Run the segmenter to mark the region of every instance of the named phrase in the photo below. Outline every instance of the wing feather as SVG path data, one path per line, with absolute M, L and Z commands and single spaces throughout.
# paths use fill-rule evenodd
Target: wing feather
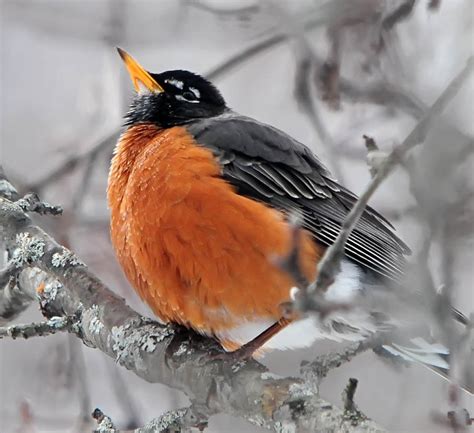
M 357 196 L 336 182 L 327 169 L 307 147 L 277 129 L 229 111 L 220 116 L 192 123 L 187 127 L 198 143 L 211 149 L 221 166 L 223 177 L 236 187 L 238 192 L 286 212 L 296 212 L 302 216 L 303 226 L 313 234 L 316 240 L 325 245 L 331 245 L 335 240 L 347 215 L 357 200 Z M 388 221 L 371 207 L 366 208 L 354 230 L 349 237 L 345 247 L 346 256 L 366 269 L 382 277 L 397 280 L 403 275 L 405 264 L 405 255 L 410 253 L 408 246 L 393 233 L 393 228 Z

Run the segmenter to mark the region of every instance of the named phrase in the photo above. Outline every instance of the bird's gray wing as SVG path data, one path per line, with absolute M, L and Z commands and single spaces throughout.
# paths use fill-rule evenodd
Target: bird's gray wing
M 345 218 L 357 199 L 351 191 L 338 184 L 321 162 L 308 148 L 280 130 L 243 116 L 228 112 L 223 115 L 189 124 L 187 128 L 199 144 L 212 150 L 222 168 L 222 176 L 235 187 L 238 193 L 247 196 L 284 211 L 297 213 L 303 217 L 302 225 L 313 234 L 316 240 L 325 245 L 331 245 L 335 240 Z M 349 238 L 346 245 L 345 252 L 348 258 L 376 274 L 394 280 L 400 279 L 405 265 L 405 255 L 411 253 L 407 245 L 394 234 L 390 223 L 373 209 L 367 207 Z

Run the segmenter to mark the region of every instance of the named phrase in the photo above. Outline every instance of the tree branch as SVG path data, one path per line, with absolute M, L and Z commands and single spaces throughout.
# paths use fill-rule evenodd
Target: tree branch
M 20 338 L 27 339 L 33 337 L 39 337 L 65 331 L 72 332 L 75 324 L 75 319 L 68 317 L 52 317 L 52 318 L 44 322 L 25 324 L 27 325 L 14 325 L 6 327 L 0 327 L 0 339 L 7 337 L 14 339 Z
M 64 161 L 56 168 L 42 178 L 27 186 L 27 190 L 37 192 L 41 192 L 46 187 L 52 183 L 57 181 L 66 175 L 71 173 L 75 169 L 82 164 L 88 161 L 94 161 L 102 151 L 104 151 L 112 146 L 117 140 L 121 132 L 115 130 L 106 135 L 100 140 L 92 145 L 89 149 L 82 153 L 72 156 Z
M 98 423 L 97 433 L 180 433 L 191 428 L 196 428 L 202 432 L 207 425 L 207 417 L 203 418 L 193 406 L 168 411 L 159 417 L 151 421 L 144 426 L 136 429 L 123 431 L 116 428 L 110 417 L 106 415 L 98 408 L 94 410 L 92 416 Z
M 340 232 L 336 240 L 326 251 L 318 266 L 318 276 L 316 280 L 309 288 L 305 296 L 297 298 L 297 307 L 303 311 L 314 310 L 318 311 L 318 295 L 325 292 L 327 288 L 331 285 L 340 269 L 340 262 L 344 254 L 345 243 L 352 232 L 372 195 L 412 148 L 424 141 L 431 123 L 446 107 L 449 102 L 459 90 L 473 69 L 474 60 L 472 56 L 459 75 L 455 77 L 437 100 L 400 146 L 393 150 L 378 167 L 377 172 L 345 219 Z
M 282 378 L 268 373 L 265 367 L 253 360 L 231 365 L 210 355 L 222 350 L 215 341 L 171 325 L 164 326 L 141 316 L 129 307 L 88 270 L 74 254 L 64 248 L 31 221 L 20 206 L 2 197 L 0 201 L 0 224 L 3 239 L 9 249 L 32 248 L 34 251 L 22 251 L 26 259 L 18 279 L 18 284 L 22 292 L 31 298 L 39 294 L 42 311 L 46 317 L 58 316 L 63 317 L 78 315 L 77 333 L 86 345 L 97 348 L 147 381 L 161 383 L 185 392 L 206 417 L 221 412 L 244 418 L 253 423 L 276 431 L 286 428 L 298 432 L 319 432 L 331 430 L 342 432 L 382 432 L 383 430 L 370 420 L 365 420 L 355 427 L 343 418 L 343 411 L 320 398 L 317 391 L 298 378 Z M 45 287 L 37 292 L 37 287 L 43 282 Z M 20 237 L 22 245 L 17 244 Z
M 374 349 L 384 343 L 384 341 L 389 340 L 388 336 L 383 336 L 375 333 L 371 338 L 368 338 L 360 342 L 351 344 L 340 352 L 334 352 L 318 356 L 314 361 L 301 363 L 301 372 L 306 378 L 308 375 L 312 376 L 316 375 L 318 382 L 322 380 L 332 370 L 339 367 L 355 358 L 358 355 L 368 350 Z

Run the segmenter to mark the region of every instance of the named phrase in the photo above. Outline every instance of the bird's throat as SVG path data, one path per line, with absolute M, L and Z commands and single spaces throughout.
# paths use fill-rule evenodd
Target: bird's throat
M 153 124 L 138 124 L 127 129 L 121 136 L 115 148 L 109 173 L 108 184 L 108 200 L 109 206 L 112 211 L 121 204 L 124 191 L 131 173 L 135 166 L 135 162 L 138 156 L 146 149 L 147 145 L 155 139 L 163 130 Z

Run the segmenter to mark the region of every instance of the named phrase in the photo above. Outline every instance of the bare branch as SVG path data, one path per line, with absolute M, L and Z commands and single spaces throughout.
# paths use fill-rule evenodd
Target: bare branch
M 52 171 L 42 178 L 35 182 L 27 186 L 27 190 L 39 192 L 52 183 L 57 181 L 67 174 L 69 174 L 80 165 L 88 161 L 96 159 L 101 152 L 110 147 L 115 143 L 119 135 L 119 131 L 114 131 L 92 145 L 89 149 L 82 153 L 72 156 L 59 165 L 56 169 Z
M 416 2 L 416 0 L 406 0 L 399 5 L 392 13 L 385 17 L 382 23 L 383 30 L 391 30 L 396 24 L 410 16 L 412 12 Z
M 111 418 L 106 415 L 97 407 L 92 414 L 92 418 L 97 421 L 98 426 L 94 433 L 119 433 L 112 421 Z
M 74 325 L 77 319 L 69 317 L 52 317 L 52 318 L 44 322 L 25 324 L 27 325 L 14 325 L 6 327 L 0 327 L 0 339 L 8 337 L 14 339 L 20 338 L 27 339 L 33 337 L 40 337 L 62 332 L 73 332 Z
M 387 155 L 385 152 L 379 150 L 379 148 L 373 138 L 363 134 L 363 137 L 367 151 L 366 159 L 370 174 L 372 178 L 374 178 L 381 164 L 385 159 Z
M 39 197 L 36 193 L 29 193 L 15 203 L 19 206 L 26 212 L 34 212 L 43 215 L 49 214 L 50 215 L 61 215 L 63 211 L 62 206 L 57 206 L 41 201 Z
M 295 26 L 305 32 L 314 29 L 319 26 L 325 25 L 334 21 L 347 20 L 351 22 L 361 22 L 367 19 L 366 14 L 366 10 L 358 10 L 358 8 L 347 8 L 346 0 L 333 0 L 329 2 L 324 2 L 319 6 L 314 8 L 311 13 L 307 13 L 302 17 L 298 19 L 291 18 L 295 21 Z M 232 56 L 206 74 L 209 79 L 213 80 L 224 75 L 245 62 L 250 60 L 262 52 L 275 47 L 291 38 L 288 32 L 282 32 L 278 31 L 251 45 L 242 51 Z M 324 63 L 320 60 L 320 64 Z
M 471 72 L 474 62 L 472 56 L 459 75 L 455 77 L 419 123 L 415 127 L 402 144 L 392 151 L 378 169 L 376 174 L 347 216 L 336 240 L 328 249 L 318 265 L 318 276 L 315 283 L 311 285 L 308 291 L 308 295 L 298 298 L 299 303 L 298 307 L 304 311 L 318 308 L 315 302 L 311 302 L 310 297 L 316 293 L 323 293 L 332 283 L 340 268 L 340 262 L 344 254 L 344 247 L 347 240 L 372 195 L 410 150 L 424 140 L 429 126 L 435 117 L 439 115 L 461 87 Z
M 367 102 L 387 106 L 394 106 L 405 111 L 416 118 L 420 118 L 424 111 L 424 104 L 402 89 L 390 83 L 381 82 L 367 86 L 361 86 L 342 76 L 338 76 L 338 93 L 346 98 L 355 102 Z M 75 155 L 67 159 L 54 170 L 39 180 L 27 186 L 26 190 L 40 191 L 52 183 L 60 179 L 84 163 L 89 164 L 105 149 L 113 145 L 119 135 L 120 131 L 113 131 L 82 154 Z M 277 33 L 257 42 L 229 58 L 209 71 L 205 75 L 208 79 L 213 80 L 220 78 L 245 62 L 250 60 L 260 53 L 287 41 L 291 36 L 285 33 Z M 307 31 L 327 22 L 335 12 L 330 9 L 326 11 L 323 7 L 316 11 L 311 17 L 305 18 L 302 27 L 303 31 Z M 318 119 L 318 114 L 314 112 L 308 112 L 313 125 L 323 141 L 328 137 Z M 319 70 L 325 65 L 324 61 L 313 54 L 313 61 Z M 1 175 L 0 177 L 0 192 L 1 188 Z M 339 172 L 338 178 L 342 179 Z
M 195 428 L 202 432 L 207 426 L 207 418 L 203 418 L 193 406 L 169 411 L 159 417 L 151 421 L 144 426 L 133 430 L 118 430 L 115 426 L 111 418 L 104 414 L 100 409 L 96 408 L 91 416 L 97 421 L 98 427 L 95 431 L 97 433 L 180 433 L 189 429 Z
M 358 380 L 354 378 L 350 378 L 348 384 L 345 389 L 343 393 L 343 398 L 345 418 L 349 420 L 352 425 L 356 426 L 360 422 L 366 419 L 366 417 L 357 407 L 354 402 L 354 398 L 358 383 Z
M 287 26 L 287 32 L 297 43 L 299 52 L 295 77 L 295 88 L 294 93 L 299 106 L 309 121 L 320 140 L 321 145 L 324 149 L 328 157 L 330 166 L 336 177 L 340 182 L 344 183 L 343 174 L 335 154 L 335 145 L 332 138 L 322 120 L 318 109 L 312 96 L 312 71 L 314 66 L 320 64 L 320 60 L 316 55 L 309 41 L 306 37 L 304 31 L 300 29 L 292 16 L 287 13 L 286 10 L 275 3 L 271 2 L 271 8 L 278 17 L 283 27 Z
M 301 108 L 319 137 L 322 145 L 327 155 L 331 167 L 336 177 L 340 182 L 344 183 L 344 178 L 337 158 L 335 154 L 335 145 L 327 129 L 321 119 L 321 117 L 312 96 L 311 87 L 311 73 L 313 57 L 309 51 L 305 50 L 306 53 L 298 63 L 297 72 L 295 79 L 295 96 Z
M 327 376 L 330 371 L 341 366 L 342 365 L 349 362 L 358 355 L 364 352 L 375 348 L 381 345 L 384 340 L 383 335 L 374 334 L 372 337 L 351 345 L 339 352 L 334 352 L 318 356 L 314 361 L 301 363 L 301 372 L 305 377 L 308 375 L 316 375 L 318 381 Z
M 0 199 L 0 225 L 3 229 L 2 235 L 10 250 L 15 248 L 18 234 L 22 234 L 21 238 L 29 239 L 28 245 L 42 245 L 41 251 L 37 250 L 19 276 L 19 286 L 24 293 L 34 296 L 38 285 L 46 278 L 44 287 L 39 293 L 42 310 L 47 317 L 79 315 L 78 327 L 82 341 L 89 346 L 97 348 L 147 381 L 162 383 L 185 392 L 204 417 L 220 412 L 244 418 L 255 424 L 275 430 L 285 428 L 300 432 L 319 432 L 333 430 L 344 432 L 354 432 L 354 427 L 343 419 L 343 412 L 320 398 L 315 390 L 301 379 L 291 378 L 282 378 L 269 374 L 263 366 L 252 360 L 231 365 L 216 359 L 212 355 L 222 350 L 215 341 L 170 325 L 164 326 L 141 316 L 126 305 L 123 300 L 114 294 L 100 281 L 69 251 L 59 245 L 41 229 L 35 226 L 19 206 L 5 199 Z M 382 432 L 381 428 L 368 420 L 357 426 L 359 432 Z

